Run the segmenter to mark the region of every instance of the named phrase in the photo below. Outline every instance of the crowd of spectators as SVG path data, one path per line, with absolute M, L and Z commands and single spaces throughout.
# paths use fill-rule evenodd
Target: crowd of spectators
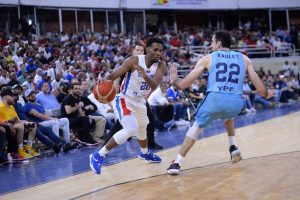
M 88 32 L 70 34 L 64 33 L 53 33 L 38 37 L 30 33 L 26 36 L 21 33 L 8 35 L 0 31 L 0 81 L 1 99 L 0 126 L 1 138 L 5 132 L 8 143 L 6 152 L 10 153 L 14 159 L 22 159 L 40 155 L 31 147 L 36 138 L 57 154 L 62 149 L 66 152 L 77 147 L 78 143 L 72 141 L 73 133 L 77 136 L 79 141 L 88 144 L 100 144 L 105 133 L 114 123 L 112 106 L 100 104 L 93 96 L 91 90 L 96 81 L 102 79 L 114 69 L 119 67 L 126 57 L 130 56 L 134 45 L 146 41 L 149 35 L 137 34 L 129 34 L 125 35 L 113 33 L 101 33 L 95 34 Z M 167 127 L 168 129 L 174 124 L 179 126 L 188 124 L 186 114 L 190 104 L 197 104 L 206 96 L 206 75 L 197 80 L 187 91 L 178 91 L 166 81 L 152 95 L 167 97 L 162 101 L 156 101 L 157 97 L 150 97 L 153 112 L 158 114 L 155 119 L 157 128 L 161 130 Z M 287 62 L 279 74 L 273 75 L 260 70 L 259 74 L 268 88 L 276 89 L 276 96 L 270 101 L 264 99 L 257 94 L 251 83 L 246 80 L 244 86 L 245 112 L 255 112 L 258 103 L 267 109 L 282 103 L 290 102 L 297 99 L 300 89 L 298 68 L 296 64 L 291 65 Z M 157 35 L 164 40 L 165 51 L 162 59 L 167 62 L 168 66 L 174 65 L 181 66 L 192 65 L 196 61 L 192 59 L 190 52 L 183 51 L 177 47 L 196 45 L 209 45 L 211 30 L 204 28 L 196 30 L 187 29 L 175 35 L 167 31 Z M 268 44 L 275 47 L 276 41 L 289 42 L 289 35 L 286 30 L 277 31 L 273 34 L 262 34 L 260 30 L 243 28 L 231 31 L 235 44 Z M 1 139 L 0 146 L 1 162 L 5 157 L 3 146 L 5 142 Z M 159 114 L 163 109 L 173 117 L 164 118 Z M 27 143 L 23 148 L 23 141 L 26 137 Z

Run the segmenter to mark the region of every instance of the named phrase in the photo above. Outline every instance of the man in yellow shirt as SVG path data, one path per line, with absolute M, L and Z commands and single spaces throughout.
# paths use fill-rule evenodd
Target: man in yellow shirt
M 9 89 L 4 89 L 1 93 L 2 102 L 0 104 L 0 117 L 3 121 L 3 122 L 12 124 L 12 126 L 10 127 L 12 135 L 16 135 L 18 143 L 18 153 L 25 158 L 32 158 L 30 157 L 35 156 L 40 155 L 32 149 L 32 145 L 36 132 L 36 127 L 34 123 L 19 119 L 17 114 L 13 106 L 14 102 L 14 96 L 13 92 Z M 23 147 L 23 143 L 24 131 L 28 132 L 28 136 L 27 145 Z

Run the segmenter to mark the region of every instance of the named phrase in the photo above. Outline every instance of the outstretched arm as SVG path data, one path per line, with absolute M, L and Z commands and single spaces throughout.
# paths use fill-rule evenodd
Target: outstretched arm
M 188 88 L 196 79 L 200 77 L 203 72 L 204 69 L 208 67 L 209 59 L 210 59 L 210 55 L 206 55 L 208 56 L 203 57 L 199 60 L 194 68 L 186 77 L 182 79 L 178 79 L 177 70 L 178 69 L 174 66 L 171 67 L 170 74 L 170 78 L 171 84 L 172 84 L 176 87 L 182 90 Z

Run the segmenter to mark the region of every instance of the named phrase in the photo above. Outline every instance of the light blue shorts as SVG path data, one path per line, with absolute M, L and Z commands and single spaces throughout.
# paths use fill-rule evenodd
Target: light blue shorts
M 236 117 L 241 111 L 244 105 L 244 103 L 243 99 L 241 95 L 233 94 L 225 94 L 221 93 L 209 92 L 206 97 L 199 105 L 195 114 L 195 118 L 197 123 L 200 128 L 204 128 L 205 127 L 213 121 L 217 119 L 230 119 Z

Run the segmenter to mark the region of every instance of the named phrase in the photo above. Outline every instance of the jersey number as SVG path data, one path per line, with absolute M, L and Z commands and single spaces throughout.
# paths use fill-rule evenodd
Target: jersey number
M 140 88 L 140 90 L 149 90 L 150 88 L 150 87 L 146 82 L 142 82 L 142 84 Z
M 216 72 L 216 82 L 226 82 L 227 80 L 226 74 L 228 70 L 228 67 L 226 63 L 219 63 L 216 65 L 216 69 L 220 69 Z M 237 76 L 240 74 L 240 66 L 234 63 L 233 63 L 229 65 L 229 71 L 228 82 L 235 83 L 237 84 L 239 79 L 238 78 Z

